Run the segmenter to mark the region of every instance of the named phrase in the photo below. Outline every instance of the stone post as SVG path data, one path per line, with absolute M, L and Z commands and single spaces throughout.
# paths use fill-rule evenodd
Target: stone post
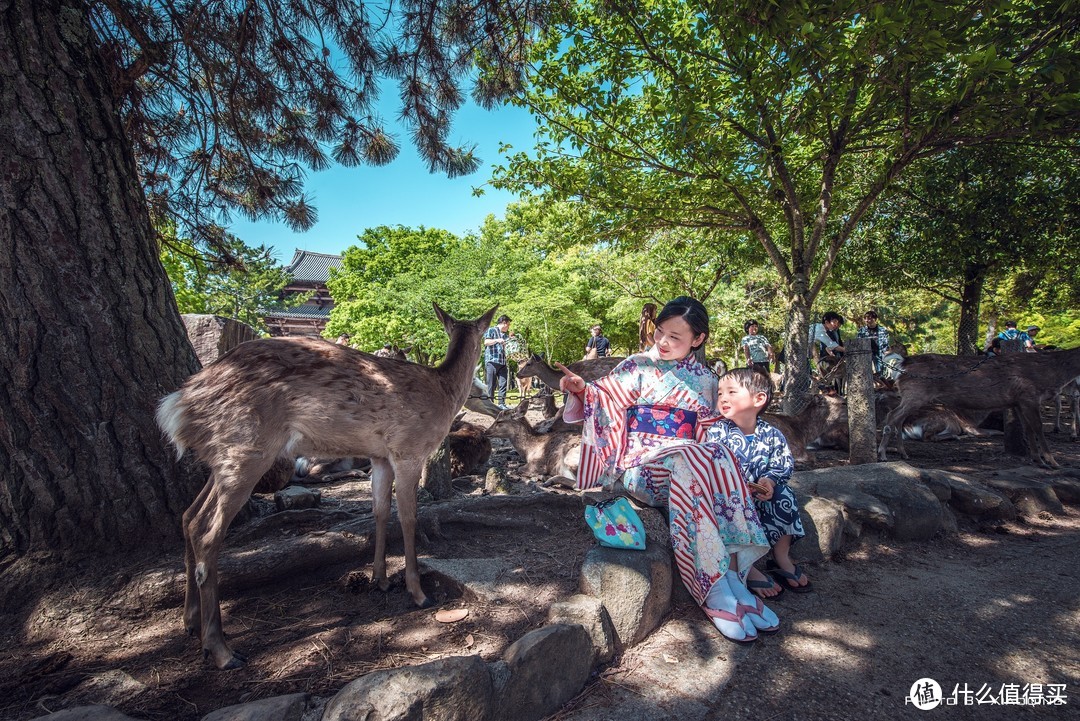
M 845 383 L 849 428 L 849 461 L 852 465 L 877 462 L 876 443 L 876 426 L 871 338 L 850 338 L 845 343 Z
M 1023 456 L 1028 456 L 1028 449 L 1023 427 L 1020 420 L 1012 409 L 1005 409 L 1004 414 L 1004 447 L 1006 452 L 1012 455 Z M 1001 345 L 1002 354 L 1020 353 L 1024 351 L 1023 341 L 1019 340 L 1002 340 Z

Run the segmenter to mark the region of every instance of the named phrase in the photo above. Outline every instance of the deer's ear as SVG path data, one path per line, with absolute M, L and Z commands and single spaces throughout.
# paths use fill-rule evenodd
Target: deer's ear
M 494 306 L 476 321 L 476 323 L 480 328 L 485 329 L 490 326 L 495 313 L 498 309 L 498 305 Z
M 447 333 L 449 334 L 455 321 L 451 316 L 440 308 L 437 303 L 433 301 L 433 306 L 436 316 L 444 327 Z

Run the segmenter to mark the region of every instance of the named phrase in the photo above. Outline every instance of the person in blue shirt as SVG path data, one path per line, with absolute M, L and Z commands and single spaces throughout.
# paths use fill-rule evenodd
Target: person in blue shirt
M 1012 340 L 1020 340 L 1025 351 L 1033 350 L 1034 344 L 1032 339 L 1027 332 L 1017 330 L 1017 323 L 1014 319 L 1006 322 L 1004 331 L 1000 332 L 997 337 L 1003 341 Z
M 490 400 L 505 409 L 505 404 L 508 382 L 508 370 L 506 350 L 506 344 L 510 337 L 509 330 L 511 319 L 505 314 L 499 317 L 496 324 L 485 332 L 484 343 L 485 378 L 487 382 L 487 392 Z M 499 399 L 496 402 L 496 393 Z
M 600 358 L 609 356 L 611 348 L 610 342 L 602 333 L 602 327 L 598 325 L 591 326 L 591 336 L 586 346 L 586 355 L 589 355 L 590 350 L 595 349 L 595 357 Z

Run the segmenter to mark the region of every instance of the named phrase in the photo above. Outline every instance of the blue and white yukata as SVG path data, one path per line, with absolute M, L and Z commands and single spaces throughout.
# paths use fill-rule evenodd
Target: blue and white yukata
M 747 480 L 756 482 L 764 477 L 774 482 L 773 496 L 769 501 L 755 500 L 757 511 L 770 545 L 775 545 L 782 535 L 792 535 L 792 544 L 805 535 L 796 498 L 788 483 L 794 470 L 794 461 L 785 436 L 775 427 L 758 417 L 753 435 L 746 436 L 734 422 L 728 419 L 720 419 L 712 425 L 707 434 L 707 443 L 711 445 L 722 445 L 735 455 Z
M 729 569 L 730 555 L 734 555 L 743 578 L 755 560 L 768 552 L 769 546 L 751 495 L 735 457 L 727 450 L 718 451 L 703 444 L 707 427 L 716 420 L 717 377 L 691 357 L 680 361 L 663 361 L 655 348 L 629 357 L 606 376 L 587 385 L 583 397 L 569 393 L 563 419 L 569 422 L 584 421 L 577 486 L 583 490 L 601 485 L 609 487 L 619 480 L 629 495 L 654 507 L 668 507 L 672 545 L 679 576 L 695 600 L 702 606 L 710 589 Z

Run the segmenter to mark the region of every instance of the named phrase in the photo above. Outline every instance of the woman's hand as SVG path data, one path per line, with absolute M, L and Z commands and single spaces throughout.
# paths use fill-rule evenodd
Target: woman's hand
M 583 378 L 569 370 L 566 366 L 556 361 L 555 364 L 563 373 L 564 377 L 560 379 L 560 389 L 566 392 L 578 394 L 584 392 L 586 387 L 586 383 Z

